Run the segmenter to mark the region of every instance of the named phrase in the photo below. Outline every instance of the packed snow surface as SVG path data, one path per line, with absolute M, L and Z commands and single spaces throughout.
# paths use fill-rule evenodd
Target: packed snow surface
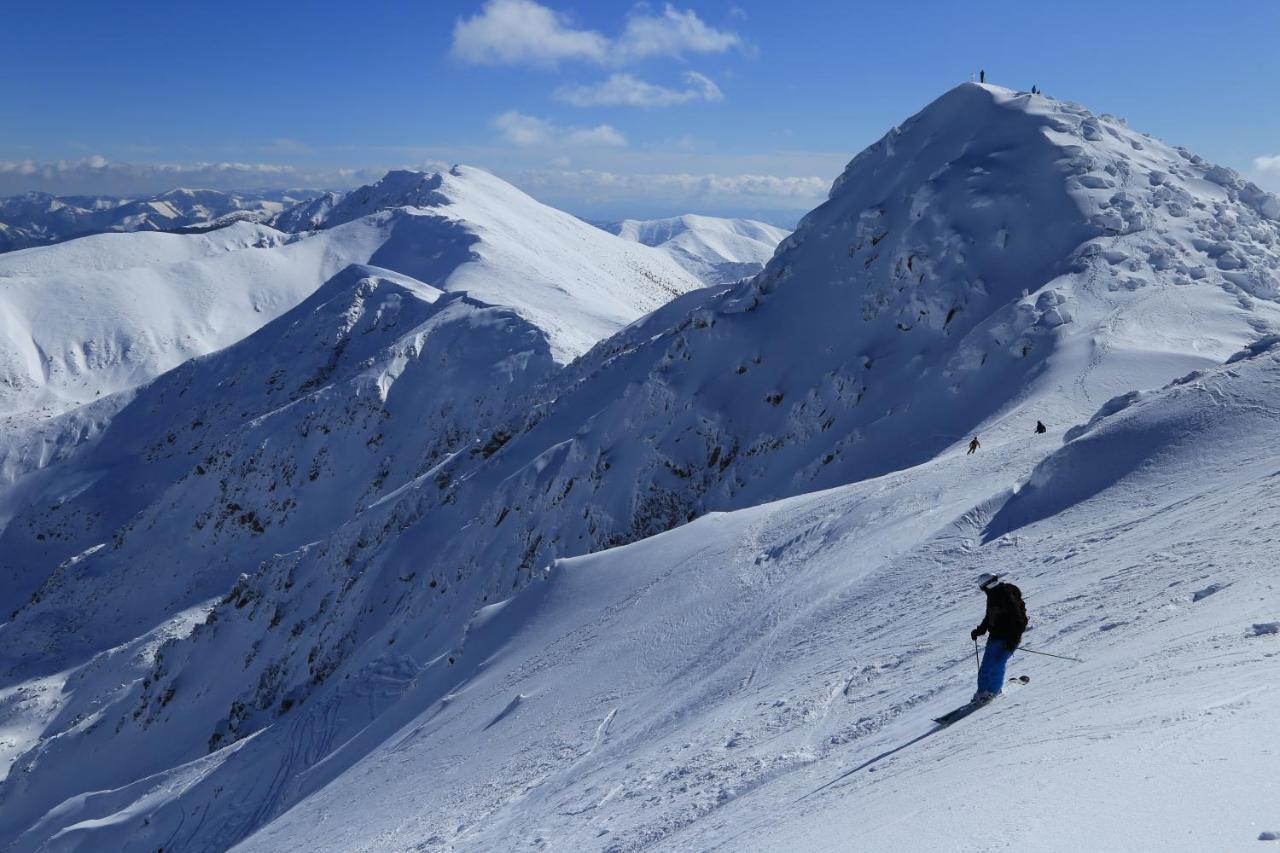
M 518 276 L 461 289 L 428 262 L 406 271 L 390 250 L 342 271 L 288 312 L 229 349 L 186 364 L 142 387 L 106 427 L 120 434 L 59 465 L 3 532 L 0 644 L 0 743 L 11 766 L 0 787 L 0 838 L 16 850 L 848 850 L 1096 849 L 1249 850 L 1275 829 L 1276 595 L 1273 565 L 1280 515 L 1273 447 L 1280 438 L 1280 212 L 1277 201 L 1230 172 L 1072 104 L 971 83 L 952 90 L 858 156 L 755 279 L 683 294 L 565 364 L 565 342 L 599 316 L 590 306 L 548 328 L 552 298 Z M 944 731 L 929 721 L 972 695 L 979 571 L 1005 573 L 1024 590 L 1033 622 L 1009 672 L 1032 680 Z M 397 213 L 362 216 L 343 198 L 314 214 L 314 238 L 362 223 L 441 216 L 470 203 L 480 259 L 529 257 L 483 251 L 504 215 L 480 202 L 439 202 L 470 170 L 433 177 L 389 175 L 376 196 L 415 199 Z
M 759 272 L 772 256 L 778 245 L 790 232 L 784 229 L 749 219 L 731 219 L 688 214 L 676 217 L 653 220 L 624 220 L 603 225 L 604 229 L 626 239 L 656 247 L 668 253 L 675 261 L 709 285 L 727 285 Z

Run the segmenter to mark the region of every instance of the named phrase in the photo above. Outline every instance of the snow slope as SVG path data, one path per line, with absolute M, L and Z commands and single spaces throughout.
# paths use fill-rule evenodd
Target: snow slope
M 635 545 L 558 563 L 519 597 L 479 612 L 459 648 L 467 669 L 458 675 L 428 664 L 368 758 L 236 849 L 420 849 L 945 850 L 1000 849 L 1249 850 L 1280 823 L 1272 791 L 1280 690 L 1273 676 L 1280 645 L 1273 553 L 1280 536 L 1273 445 L 1280 437 L 1280 350 L 1274 343 L 1257 355 L 1116 405 L 1059 448 L 1059 435 L 991 443 L 974 459 L 955 451 L 908 472 L 699 521 Z M 1033 622 L 1025 646 L 1081 657 L 1083 665 L 1018 653 L 1009 672 L 1030 675 L 1032 683 L 944 732 L 928 719 L 963 702 L 973 690 L 974 662 L 966 631 L 981 618 L 983 602 L 973 583 L 980 570 L 1007 573 L 1026 593 Z
M 677 263 L 709 285 L 727 285 L 759 272 L 772 256 L 777 247 L 791 232 L 755 220 L 719 218 L 689 214 L 677 217 L 653 220 L 624 220 L 603 225 L 604 229 L 623 238 L 658 248 L 668 253 Z
M 0 338 L 0 413 L 7 415 L 49 415 L 137 385 L 190 358 L 231 344 L 298 302 L 354 258 L 370 256 L 379 242 L 379 228 L 353 229 L 332 245 L 293 239 L 266 226 L 242 223 L 201 235 L 138 234 L 98 235 L 53 246 L 13 252 L 0 257 L 0 301 L 5 325 Z
M 177 572 L 170 532 L 195 524 L 206 474 L 138 483 L 138 512 L 122 523 L 69 496 L 74 521 L 32 543 L 54 511 L 33 511 L 6 530 L 4 546 L 64 561 L 43 591 L 4 627 L 3 737 L 19 755 L 0 789 L 0 835 L 21 851 L 52 842 L 64 849 L 362 849 L 846 849 L 855 837 L 872 849 L 971 849 L 976 838 L 1019 849 L 1053 849 L 1070 828 L 1107 847 L 1229 848 L 1267 831 L 1263 788 L 1249 781 L 1270 758 L 1250 741 L 1275 723 L 1263 675 L 1274 652 L 1265 563 L 1272 538 L 1266 456 L 1276 428 L 1275 350 L 1263 344 L 1227 368 L 1220 362 L 1276 329 L 1280 232 L 1275 201 L 1234 175 L 1074 105 L 971 84 L 951 91 L 858 157 L 757 278 L 720 291 L 691 292 L 605 341 L 508 407 L 428 470 L 402 469 L 376 497 L 341 507 L 313 535 L 274 555 L 222 542 L 201 559 L 207 588 Z M 971 576 L 988 568 L 1015 571 L 1036 619 L 1027 641 L 1089 660 L 1071 671 L 1019 656 L 1031 686 L 939 736 L 920 720 L 962 701 L 972 689 L 967 630 L 981 615 Z M 263 438 L 231 433 L 223 450 L 238 461 L 217 475 L 246 498 L 205 536 L 279 536 L 259 515 L 284 467 L 254 453 L 301 431 L 295 425 Z M 1171 797 L 1203 775 L 1210 817 L 1177 826 L 1132 784 L 1146 761 Z M 987 721 L 1027 726 L 1023 745 L 993 748 Z M 1209 372 L 1162 390 L 1109 402 L 1200 368 Z M 158 447 L 176 471 L 191 435 Z M 997 790 L 986 799 L 954 793 L 976 777 Z M 797 803 L 801 796 L 882 753 L 878 762 Z M 339 435 L 344 457 L 363 470 L 356 445 Z M 976 431 L 985 448 L 970 458 L 959 448 Z M 1119 692 L 1136 678 L 1149 690 L 1139 701 Z M 1156 754 L 1156 738 L 1189 746 Z M 1022 821 L 996 821 L 1015 802 Z M 1064 781 L 1044 782 L 1050 760 Z M 1037 417 L 1054 431 L 1033 438 Z

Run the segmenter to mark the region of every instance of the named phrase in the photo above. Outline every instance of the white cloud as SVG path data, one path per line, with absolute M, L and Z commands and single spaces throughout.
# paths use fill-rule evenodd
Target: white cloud
M 681 11 L 668 3 L 660 14 L 652 14 L 646 6 L 638 6 L 628 15 L 623 32 L 615 40 L 593 30 L 574 28 L 566 16 L 531 0 L 488 0 L 480 12 L 472 17 L 455 21 L 452 54 L 458 61 L 482 65 L 519 65 L 553 67 L 562 61 L 576 60 L 605 65 L 618 65 L 658 56 L 682 57 L 687 54 L 723 53 L 731 49 L 746 47 L 743 39 L 736 33 L 715 29 L 704 22 L 691 10 Z
M 480 13 L 469 19 L 459 19 L 455 24 L 452 51 L 455 58 L 473 64 L 498 65 L 537 65 L 554 66 L 558 61 L 571 59 L 603 62 L 607 54 L 609 43 L 605 37 L 593 31 L 573 29 L 564 16 L 531 0 L 489 0 Z
M 676 90 L 650 83 L 625 73 L 613 74 L 605 81 L 592 85 L 572 85 L 559 87 L 554 94 L 555 99 L 581 107 L 617 105 L 643 107 L 663 107 L 695 101 L 706 101 L 711 102 L 723 100 L 723 93 L 711 79 L 701 73 L 689 71 L 683 75 L 687 88 Z
M 1253 162 L 1256 169 L 1263 172 L 1272 171 L 1280 173 L 1280 154 L 1265 156 L 1256 157 Z
M 624 32 L 615 45 L 615 51 L 626 59 L 632 60 L 655 56 L 682 56 L 687 53 L 723 53 L 732 48 L 743 47 L 742 38 L 735 33 L 717 30 L 707 25 L 692 11 L 681 11 L 667 3 L 661 15 L 651 15 L 642 7 L 638 7 L 628 17 Z
M 571 128 L 559 126 L 545 119 L 527 115 L 512 110 L 503 113 L 494 119 L 494 126 L 500 130 L 507 141 L 521 147 L 555 146 L 592 147 L 624 147 L 628 144 L 624 135 L 612 126 L 605 124 L 590 128 Z

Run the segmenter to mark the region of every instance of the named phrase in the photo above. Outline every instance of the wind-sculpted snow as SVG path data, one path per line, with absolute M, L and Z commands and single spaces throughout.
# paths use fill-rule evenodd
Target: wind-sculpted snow
M 601 225 L 606 230 L 629 240 L 658 248 L 669 254 L 676 262 L 710 286 L 724 286 L 758 273 L 772 256 L 776 248 L 791 232 L 755 220 L 731 219 L 694 215 L 684 216 L 654 220 L 627 220 Z
M 756 278 L 726 289 L 691 292 L 598 344 L 562 370 L 550 297 L 522 286 L 505 325 L 544 329 L 546 382 L 458 417 L 472 428 L 439 451 L 362 404 L 383 360 L 300 397 L 206 392 L 231 428 L 190 454 L 198 426 L 151 438 L 134 453 L 158 452 L 111 520 L 85 514 L 112 493 L 95 485 L 67 503 L 73 520 L 32 545 L 52 511 L 17 518 L 0 544 L 65 562 L 0 635 L 19 689 L 46 714 L 0 790 L 0 835 L 29 850 L 56 836 L 66 849 L 280 849 L 430 849 L 846 848 L 855 824 L 872 849 L 936 849 L 952 842 L 940 822 L 924 825 L 922 841 L 866 821 L 979 777 L 993 758 L 981 737 L 918 740 L 924 710 L 965 698 L 973 663 L 965 632 L 979 617 L 969 578 L 981 569 L 1026 572 L 1039 642 L 1083 644 L 1082 656 L 1105 661 L 1069 682 L 1095 701 L 1125 684 L 1124 625 L 1162 667 L 1161 643 L 1179 638 L 1164 606 L 1191 607 L 1193 596 L 1168 585 L 1203 579 L 1204 531 L 1261 504 L 1269 488 L 1257 463 L 1276 426 L 1270 351 L 1215 366 L 1280 326 L 1274 292 L 1280 249 L 1273 199 L 1230 174 L 1074 105 L 968 84 L 953 90 L 860 155 Z M 1209 370 L 1187 413 L 1130 433 L 1151 448 L 1129 467 L 1106 438 L 1129 410 L 1174 411 L 1188 383 L 1107 410 L 1057 455 L 1055 439 L 1124 393 L 1159 388 L 1193 370 Z M 1210 636 L 1254 671 L 1269 613 L 1226 586 L 1194 601 L 1204 631 L 1228 614 L 1239 623 Z M 1051 726 L 967 821 L 971 835 L 998 822 L 992 810 L 1039 782 L 1026 775 L 1071 753 L 1072 733 Z M 431 196 L 399 216 L 477 219 L 487 206 L 433 198 L 473 179 L 462 169 L 419 184 Z M 327 445 L 352 467 L 305 510 L 277 503 L 309 496 L 302 465 Z M 1271 527 L 1232 539 L 1240 558 L 1224 580 L 1243 589 Z M 793 808 L 796 798 L 871 757 L 908 774 L 865 774 Z M 376 427 L 397 449 L 392 474 L 375 488 L 366 444 Z M 121 673 L 49 699 L 48 679 L 78 679 L 79 663 Z M 509 246 L 486 256 L 487 228 L 459 271 L 532 257 Z M 1204 654 L 1183 642 L 1188 676 L 1205 689 L 1237 681 L 1203 674 Z M 277 344 L 259 342 L 247 383 L 266 388 Z M 1116 592 L 1128 616 L 1099 615 L 1086 592 L 1099 583 Z M 1121 715 L 1125 749 L 1104 755 L 1124 767 L 1144 720 Z M 1086 822 L 1082 811 L 1062 808 L 1045 848 Z M 416 400 L 424 380 L 404 370 L 386 400 Z M 440 256 L 391 241 L 374 262 Z M 303 413 L 314 399 L 330 432 L 317 448 Z M 1204 479 L 1191 475 L 1198 443 L 1220 452 Z M 1248 732 L 1264 729 L 1261 696 L 1244 706 Z M 1165 691 L 1143 713 L 1179 714 Z M 1035 849 L 1020 832 L 1002 828 L 1009 847 Z M 1044 713 L 1067 695 L 1051 687 L 1037 706 Z M 183 368 L 193 377 L 237 348 Z M 958 448 L 976 431 L 984 449 L 967 457 Z M 156 606 L 119 591 L 154 587 Z M 174 639 L 133 651 L 157 631 Z

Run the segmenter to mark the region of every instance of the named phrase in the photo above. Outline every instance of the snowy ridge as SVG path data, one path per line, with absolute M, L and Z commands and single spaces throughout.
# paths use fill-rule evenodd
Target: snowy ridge
M 652 220 L 627 220 L 601 225 L 604 229 L 623 238 L 658 248 L 668 253 L 675 261 L 709 285 L 726 285 L 758 273 L 772 256 L 778 245 L 791 232 L 765 223 L 746 219 L 729 219 L 689 214 L 671 218 Z
M 700 285 L 699 281 L 659 252 L 605 235 L 572 216 L 539 203 L 509 184 L 480 169 L 458 166 L 443 172 L 392 171 L 376 183 L 339 196 L 324 196 L 288 212 L 275 223 L 286 230 L 331 228 L 383 209 L 403 208 L 467 230 L 482 242 L 471 250 L 473 264 L 463 264 L 442 288 L 465 291 L 492 304 L 509 304 L 549 334 L 556 359 L 566 363 L 633 319 Z
M 1258 566 L 1276 528 L 1263 518 L 1229 537 L 1231 565 L 1213 565 L 1214 529 L 1268 507 L 1278 362 L 1261 339 L 1280 325 L 1275 299 L 1280 243 L 1274 200 L 1234 176 L 1074 105 L 969 84 L 951 91 L 858 157 L 757 278 L 723 290 L 691 292 L 603 342 L 527 394 L 463 419 L 475 432 L 324 515 L 320 530 L 283 534 L 276 499 L 351 500 L 370 471 L 359 455 L 375 423 L 386 441 L 413 443 L 413 419 L 350 414 L 384 364 L 314 392 L 333 442 L 356 466 L 312 498 L 305 483 L 275 483 L 286 458 L 307 458 L 303 397 L 245 410 L 244 424 L 205 445 L 196 432 L 162 438 L 120 520 L 105 518 L 92 488 L 70 498 L 56 537 L 34 538 L 53 514 L 33 510 L 9 526 L 3 545 L 63 565 L 0 632 L 8 656 L 0 716 L 21 753 L 0 789 L 0 836 L 25 851 L 56 837 L 66 849 L 376 848 L 845 848 L 853 837 L 876 849 L 945 848 L 956 821 L 1019 849 L 1047 849 L 1073 827 L 1101 846 L 1137 847 L 1161 826 L 1113 791 L 1132 790 L 1149 723 L 1188 741 L 1218 718 L 1234 722 L 1214 747 L 1237 750 L 1275 724 L 1262 673 L 1272 634 Z M 1031 734 L 992 775 L 1000 789 L 963 812 L 878 823 L 991 768 L 980 726 L 922 739 L 919 718 L 972 687 L 966 632 L 980 613 L 970 582 L 978 570 L 1012 571 L 1032 600 L 1035 644 L 1068 645 L 1092 664 L 1068 671 L 1035 668 L 1032 686 L 985 712 Z M 1189 850 L 1241 834 L 1261 802 L 1206 754 L 1166 752 L 1157 762 L 1170 795 L 1212 770 L 1213 816 L 1184 837 Z M 199 535 L 224 537 L 192 585 L 157 535 L 193 524 L 227 487 L 237 507 Z M 1088 771 L 1065 768 L 1062 783 L 1032 783 L 1037 767 L 1082 752 L 1106 762 L 1110 789 L 1077 801 L 1052 786 L 1088 789 Z M 1079 727 L 1138 673 L 1148 696 L 1108 715 L 1096 742 L 1081 743 Z M 448 192 L 460 170 L 393 217 L 411 220 L 466 211 Z M 1035 822 L 998 821 L 991 811 L 1046 791 L 1058 805 Z M 1192 370 L 1204 371 L 1155 393 L 1114 402 L 1059 452 L 1054 439 L 1120 394 L 1161 387 Z M 1171 663 L 1213 703 L 1185 708 L 1167 677 Z M 171 476 L 212 447 L 229 462 L 217 474 Z M 1150 449 L 1132 466 L 1113 451 L 1130 440 Z M 272 384 L 260 366 L 236 375 L 251 388 Z M 976 430 L 985 449 L 968 458 L 958 448 Z M 275 555 L 240 543 L 280 535 Z M 801 796 L 852 769 L 845 781 L 797 804 Z M 156 584 L 154 607 L 127 593 Z M 447 291 L 428 263 L 417 280 Z M 1091 701 L 1060 710 L 1070 687 Z M 1099 586 L 1121 616 L 1097 611 Z M 408 372 L 390 388 L 421 394 Z M 544 306 L 509 306 L 523 323 Z M 235 421 L 238 399 L 213 417 Z M 1056 431 L 1033 440 L 1037 417 Z M 1236 763 L 1261 771 L 1258 751 Z M 246 351 L 277 350 L 267 336 Z

